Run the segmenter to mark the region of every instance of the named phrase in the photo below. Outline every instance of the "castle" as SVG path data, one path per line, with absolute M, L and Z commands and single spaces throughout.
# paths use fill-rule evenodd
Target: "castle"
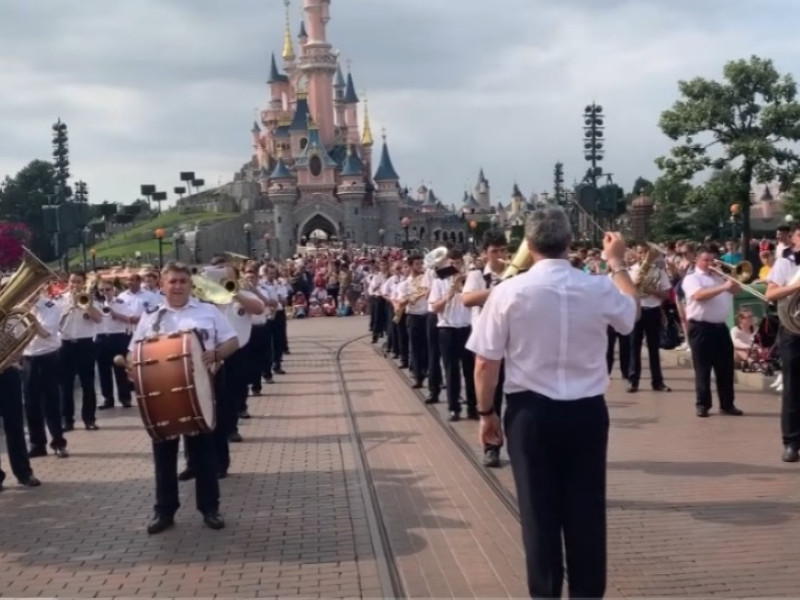
M 414 199 L 400 184 L 400 178 L 392 162 L 385 134 L 377 161 L 373 155 L 374 140 L 366 101 L 359 120 L 359 99 L 351 71 L 344 75 L 338 56 L 327 39 L 326 29 L 330 19 L 330 0 L 303 0 L 304 18 L 300 26 L 297 53 L 293 45 L 287 1 L 287 13 L 282 55 L 282 70 L 272 54 L 269 79 L 270 101 L 252 130 L 254 180 L 259 182 L 265 209 L 270 210 L 274 238 L 279 241 L 278 255 L 288 255 L 315 230 L 321 230 L 329 236 L 357 246 L 400 245 L 406 240 L 415 240 L 427 247 L 446 241 L 465 242 L 464 209 L 457 211 L 454 206 L 446 207 L 429 188 L 422 186 Z M 487 212 L 491 209 L 488 182 L 481 172 L 473 203 Z

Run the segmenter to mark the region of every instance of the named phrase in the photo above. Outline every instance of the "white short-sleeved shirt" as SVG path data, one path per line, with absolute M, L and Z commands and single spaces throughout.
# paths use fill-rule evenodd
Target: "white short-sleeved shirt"
M 662 298 L 652 295 L 642 296 L 640 300 L 640 306 L 643 308 L 656 308 L 661 306 L 663 302 Z M 668 292 L 672 287 L 668 276 L 664 270 L 659 268 L 659 275 L 658 290 L 661 292 Z M 630 267 L 630 277 L 635 282 L 641 267 L 640 263 Z
M 219 309 L 225 316 L 235 331 L 237 336 L 240 348 L 243 348 L 249 341 L 253 325 L 252 314 L 247 312 L 237 300 L 224 306 L 220 306 Z M 258 300 L 257 296 L 251 292 L 239 291 L 241 295 L 246 296 L 251 299 Z
M 621 292 L 609 278 L 592 276 L 572 267 L 567 260 L 548 259 L 539 261 L 527 272 L 514 277 L 493 289 L 479 319 L 474 322 L 467 348 L 476 354 L 491 360 L 505 359 L 505 393 L 533 391 L 555 400 L 573 400 L 601 395 L 607 390 L 609 379 L 605 355 L 607 347 L 607 329 L 609 325 L 625 336 L 633 331 L 637 313 L 636 300 Z
M 429 289 L 429 287 L 426 288 L 426 279 L 425 275 L 419 276 L 410 275 L 399 284 L 397 292 L 399 301 L 416 295 L 418 291 L 414 285 L 414 281 L 419 278 L 419 287 Z M 413 304 L 409 304 L 406 308 L 406 313 L 417 316 L 426 315 L 428 310 L 427 294 L 416 300 Z
M 487 276 L 491 282 L 489 287 L 492 287 L 501 281 L 501 276 L 493 272 L 488 264 L 481 270 L 477 268 L 468 270 L 462 293 L 470 293 L 487 289 Z M 473 322 L 477 319 L 481 312 L 482 306 L 475 306 L 471 308 Z
M 695 267 L 695 270 L 684 277 L 681 285 L 686 298 L 686 311 L 687 319 L 717 324 L 724 323 L 733 309 L 733 295 L 728 292 L 718 294 L 712 298 L 704 301 L 696 301 L 695 294 L 702 289 L 720 286 L 723 282 L 721 278 L 709 272 L 705 272 Z
M 101 307 L 108 307 L 116 313 L 125 317 L 131 317 L 138 316 L 137 312 L 139 305 L 135 300 L 127 301 L 119 295 L 110 301 L 104 301 L 100 303 Z M 129 329 L 128 323 L 114 319 L 112 315 L 104 312 L 101 320 L 96 326 L 96 335 L 127 333 Z
M 271 306 L 265 306 L 264 312 L 260 315 L 251 315 L 251 320 L 253 325 L 264 325 L 267 321 L 272 319 L 275 308 Z M 278 297 L 277 292 L 274 287 L 260 282 L 257 287 L 259 292 L 266 300 L 278 302 Z
M 767 278 L 767 281 L 781 287 L 788 285 L 800 267 L 791 259 L 781 257 L 777 259 L 771 269 Z
M 203 342 L 206 349 L 212 349 L 229 340 L 237 337 L 236 332 L 224 316 L 213 304 L 203 303 L 194 298 L 190 298 L 186 305 L 180 308 L 174 308 L 165 303 L 144 314 L 139 322 L 129 344 L 129 351 L 133 351 L 135 343 L 156 335 L 175 333 L 190 330 L 197 330 Z M 158 323 L 158 331 L 153 327 Z
M 61 312 L 59 333 L 62 341 L 74 341 L 89 338 L 93 339 L 97 330 L 97 324 L 91 319 L 86 311 L 74 307 L 71 293 L 67 292 L 59 298 L 56 302 Z M 93 306 L 100 311 L 101 306 L 97 301 L 93 301 Z
M 377 272 L 368 276 L 367 292 L 369 296 L 381 296 L 381 289 L 388 277 L 381 272 Z
M 27 356 L 31 357 L 44 355 L 59 350 L 61 346 L 61 340 L 58 334 L 59 322 L 62 314 L 56 302 L 48 298 L 41 298 L 37 300 L 32 311 L 41 326 L 49 335 L 48 337 L 42 337 L 36 334 L 23 351 L 23 356 Z
M 471 326 L 471 313 L 470 309 L 464 306 L 460 294 L 454 294 L 453 298 L 448 301 L 443 311 L 437 314 L 437 327 L 447 327 L 463 328 Z M 439 301 L 448 296 L 453 283 L 453 276 L 443 279 L 437 278 L 433 281 L 428 298 L 428 309 L 432 312 L 431 305 Z

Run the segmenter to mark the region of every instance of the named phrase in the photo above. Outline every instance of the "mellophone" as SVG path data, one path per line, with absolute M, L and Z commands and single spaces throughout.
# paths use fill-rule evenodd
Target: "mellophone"
M 134 343 L 131 379 L 135 389 L 140 413 L 148 434 L 156 441 L 166 441 L 184 435 L 195 435 L 212 431 L 216 426 L 214 388 L 211 374 L 202 361 L 202 354 L 205 349 L 197 330 L 191 330 L 170 334 L 161 334 Z M 117 356 L 114 362 L 119 366 L 126 366 L 124 357 Z

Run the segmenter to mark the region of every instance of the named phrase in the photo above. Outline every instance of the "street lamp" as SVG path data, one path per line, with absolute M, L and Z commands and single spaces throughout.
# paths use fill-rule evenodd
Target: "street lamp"
M 92 271 L 96 271 L 96 250 L 97 249 L 93 248 L 90 251 L 91 263 L 92 267 Z
M 175 258 L 176 262 L 180 260 L 180 246 L 184 241 L 184 236 L 183 232 L 176 231 L 173 235 L 173 239 Z
M 406 249 L 408 249 L 409 243 L 409 229 L 411 222 L 411 218 L 407 216 L 402 218 L 401 222 L 401 226 L 403 227 L 405 234 Z
M 137 264 L 137 266 L 140 266 L 141 264 L 141 259 L 142 255 L 141 251 L 135 251 L 134 256 L 136 260 Z
M 379 245 L 382 249 L 384 245 L 384 243 L 385 229 L 381 228 L 378 230 L 379 240 Z
M 264 241 L 266 254 L 270 256 L 271 258 L 271 235 L 269 232 L 265 233 L 263 237 Z
M 166 233 L 163 228 L 157 228 L 154 232 L 156 238 L 158 242 L 159 267 L 159 268 L 163 267 L 163 240 Z
M 88 226 L 83 229 L 82 234 L 82 244 L 81 242 L 82 253 L 83 271 L 86 272 L 87 268 L 87 247 L 91 231 Z
M 246 254 L 248 258 L 252 258 L 252 224 L 248 222 L 243 225 L 243 230 L 245 235 L 246 249 Z

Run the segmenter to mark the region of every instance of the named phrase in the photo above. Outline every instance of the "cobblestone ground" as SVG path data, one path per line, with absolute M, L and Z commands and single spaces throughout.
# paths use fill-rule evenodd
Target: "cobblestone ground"
M 234 445 L 231 477 L 221 482 L 227 528 L 219 533 L 205 529 L 193 503 L 193 483 L 181 484 L 182 504 L 176 529 L 149 537 L 144 530 L 152 508 L 153 482 L 150 444 L 134 408 L 100 412 L 100 431 L 69 433 L 71 458 L 42 457 L 32 462 L 43 487 L 23 490 L 10 479 L 0 497 L 0 595 L 30 597 L 378 597 L 382 593 L 365 500 L 332 351 L 367 330 L 364 318 L 302 320 L 290 323 L 291 353 L 275 385 L 265 387 L 266 395 L 249 399 L 252 418 L 241 425 L 244 443 Z M 608 396 L 612 419 L 609 471 L 609 596 L 798 596 L 800 572 L 795 566 L 800 536 L 800 470 L 780 462 L 778 396 L 740 390 L 738 403 L 747 416 L 695 418 L 690 370 L 666 368 L 671 394 L 627 393 L 616 379 Z M 518 524 L 438 425 L 403 378 L 362 339 L 342 351 L 347 384 L 361 439 L 402 584 L 410 597 L 523 597 L 524 573 Z M 453 426 L 471 444 L 476 438 L 476 423 L 462 421 Z M 508 466 L 496 472 L 502 484 L 514 491 Z

